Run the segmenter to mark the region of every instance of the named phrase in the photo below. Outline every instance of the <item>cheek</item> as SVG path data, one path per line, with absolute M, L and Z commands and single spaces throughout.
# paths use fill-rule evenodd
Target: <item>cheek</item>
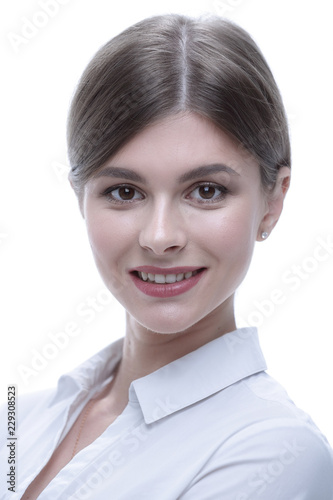
M 212 267 L 216 278 L 212 283 L 213 296 L 213 300 L 224 300 L 233 294 L 242 283 L 248 271 L 252 258 L 256 236 L 255 226 L 253 222 L 253 218 L 246 212 L 233 213 L 227 214 L 226 211 L 223 215 L 206 222 L 207 223 L 202 225 L 203 229 L 201 239 L 202 245 L 205 245 L 206 253 L 210 253 Z
M 85 218 L 88 236 L 91 248 L 97 269 L 106 286 L 114 296 L 119 296 L 126 291 L 126 283 L 124 282 L 122 274 L 123 270 L 123 258 L 133 246 L 133 229 L 122 217 L 107 210 L 88 210 Z
M 195 223 L 191 226 L 201 229 L 197 234 L 201 242 L 212 249 L 216 256 L 232 259 L 236 259 L 241 256 L 252 255 L 253 248 L 257 232 L 257 221 L 256 212 L 250 209 L 252 207 L 240 205 L 220 210 L 209 211 L 198 216 Z
M 93 253 L 96 259 L 103 262 L 112 261 L 117 255 L 122 253 L 126 245 L 131 238 L 131 228 L 122 217 L 112 214 L 111 211 L 105 210 L 87 211 L 86 224 L 88 236 Z

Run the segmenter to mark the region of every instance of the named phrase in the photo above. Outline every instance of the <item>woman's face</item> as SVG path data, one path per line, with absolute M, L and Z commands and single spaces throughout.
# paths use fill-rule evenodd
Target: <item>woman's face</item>
M 246 274 L 251 258 L 255 241 L 262 230 L 261 223 L 267 209 L 267 203 L 261 188 L 259 166 L 255 161 L 207 119 L 192 113 L 173 116 L 148 127 L 136 136 L 100 169 L 86 184 L 82 202 L 82 210 L 86 221 L 89 239 L 97 266 L 106 286 L 127 311 L 132 320 L 150 330 L 160 333 L 173 333 L 186 331 L 196 324 L 204 325 L 204 321 L 233 321 L 233 295 Z

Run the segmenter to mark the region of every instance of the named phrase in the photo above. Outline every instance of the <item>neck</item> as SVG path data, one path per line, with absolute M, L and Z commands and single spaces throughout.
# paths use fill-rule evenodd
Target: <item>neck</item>
M 163 334 L 157 333 L 146 328 L 140 324 L 131 316 L 127 312 L 126 319 L 126 333 L 123 351 L 123 356 L 117 374 L 114 388 L 123 394 L 123 398 L 128 396 L 128 390 L 132 381 L 147 375 L 167 364 L 197 349 L 203 345 L 227 333 L 236 329 L 233 306 L 233 296 L 230 300 L 218 307 L 207 316 L 194 325 L 183 331 L 171 334 Z

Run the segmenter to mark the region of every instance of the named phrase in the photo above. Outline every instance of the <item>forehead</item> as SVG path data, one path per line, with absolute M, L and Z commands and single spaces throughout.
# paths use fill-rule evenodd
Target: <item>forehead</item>
M 227 134 L 217 127 L 208 119 L 195 113 L 183 113 L 168 117 L 148 126 L 133 138 L 114 156 L 108 161 L 107 165 L 132 169 L 146 175 L 153 175 L 154 173 L 169 179 L 174 176 L 178 178 L 181 173 L 200 166 L 222 163 L 243 176 L 259 177 L 259 167 L 256 160 Z

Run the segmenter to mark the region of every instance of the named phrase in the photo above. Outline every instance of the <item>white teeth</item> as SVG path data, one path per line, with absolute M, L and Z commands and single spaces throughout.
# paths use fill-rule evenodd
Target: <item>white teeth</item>
M 138 272 L 140 278 L 144 281 L 148 281 L 158 283 L 158 284 L 173 283 L 181 281 L 185 279 L 188 279 L 197 274 L 197 269 L 196 271 L 183 273 L 163 275 L 164 274 L 155 274 L 142 272 Z
M 166 275 L 166 277 L 165 282 L 168 283 L 175 283 L 176 281 L 176 274 L 168 274 L 170 275 Z

